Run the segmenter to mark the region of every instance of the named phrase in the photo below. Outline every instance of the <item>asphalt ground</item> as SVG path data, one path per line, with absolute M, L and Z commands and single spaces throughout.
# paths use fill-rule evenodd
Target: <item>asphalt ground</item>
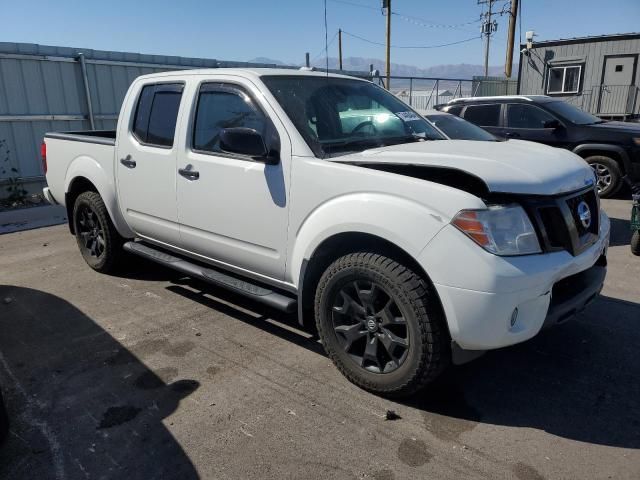
M 607 280 L 602 295 L 580 318 L 545 332 L 523 344 L 490 353 L 472 363 L 454 368 L 440 381 L 411 399 L 395 402 L 372 395 L 350 384 L 330 363 L 312 333 L 298 329 L 296 320 L 141 260 L 132 260 L 125 272 L 113 277 L 95 273 L 84 263 L 65 225 L 0 235 L 0 380 L 11 422 L 9 438 L 0 449 L 0 479 L 160 479 L 477 479 L 640 479 L 640 258 L 630 255 L 629 200 L 609 200 L 602 203 L 612 218 L 613 231 Z M 393 410 L 401 418 L 385 420 L 386 410 Z

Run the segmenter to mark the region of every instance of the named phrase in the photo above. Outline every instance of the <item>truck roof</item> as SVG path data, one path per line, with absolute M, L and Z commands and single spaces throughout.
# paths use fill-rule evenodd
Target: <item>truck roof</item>
M 294 76 L 317 77 L 323 77 L 353 79 L 366 81 L 365 79 L 346 75 L 309 70 L 304 68 L 300 69 L 270 68 L 228 68 L 223 67 L 219 68 L 178 70 L 154 73 L 140 76 L 139 78 L 146 79 L 157 78 L 171 76 L 183 76 L 205 75 L 222 74 L 246 77 L 279 76 Z

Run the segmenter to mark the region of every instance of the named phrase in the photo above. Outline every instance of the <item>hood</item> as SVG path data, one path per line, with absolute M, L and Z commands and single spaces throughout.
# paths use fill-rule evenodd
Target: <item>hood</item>
M 490 192 L 542 195 L 552 195 L 575 191 L 593 183 L 594 176 L 590 167 L 578 156 L 569 151 L 527 141 L 513 140 L 502 142 L 492 142 L 457 140 L 443 140 L 409 143 L 367 150 L 358 153 L 332 158 L 331 161 L 366 166 L 407 166 L 457 170 L 476 177 L 485 183 Z M 420 178 L 429 179 L 428 174 Z
M 589 125 L 584 126 L 593 129 L 605 131 L 614 131 L 622 133 L 628 133 L 632 135 L 636 135 L 640 136 L 640 123 L 628 122 L 610 121 L 606 121 L 606 122 Z

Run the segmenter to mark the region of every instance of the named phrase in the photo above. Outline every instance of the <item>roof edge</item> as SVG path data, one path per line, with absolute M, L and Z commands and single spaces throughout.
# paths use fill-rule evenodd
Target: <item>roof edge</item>
M 613 34 L 594 36 L 577 37 L 573 38 L 552 40 L 534 41 L 533 44 L 533 48 L 540 47 L 547 47 L 561 45 L 580 43 L 593 43 L 605 41 L 626 40 L 631 40 L 640 39 L 640 32 L 629 32 L 631 33 Z M 520 47 L 525 48 L 527 44 L 521 44 Z

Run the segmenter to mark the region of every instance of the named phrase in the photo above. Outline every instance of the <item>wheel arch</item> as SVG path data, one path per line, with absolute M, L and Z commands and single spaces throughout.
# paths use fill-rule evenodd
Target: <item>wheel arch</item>
M 585 159 L 591 156 L 598 155 L 607 156 L 619 163 L 623 174 L 627 172 L 631 171 L 631 163 L 628 155 L 624 149 L 618 145 L 602 144 L 583 144 L 574 148 L 573 152 Z
M 84 191 L 95 191 L 100 195 L 115 227 L 119 234 L 127 239 L 135 236 L 124 220 L 119 208 L 113 174 L 109 169 L 105 169 L 100 163 L 93 158 L 86 156 L 79 156 L 71 162 L 66 172 L 65 185 L 65 203 L 71 232 L 74 233 L 72 217 L 75 199 Z
M 437 299 L 437 306 L 445 318 L 444 309 L 436 290 L 428 274 L 415 258 L 404 249 L 394 243 L 375 234 L 355 231 L 347 231 L 334 234 L 323 240 L 314 250 L 308 259 L 304 260 L 301 267 L 298 289 L 298 320 L 301 325 L 309 326 L 313 324 L 308 315 L 313 314 L 313 307 L 315 295 L 315 286 L 326 269 L 334 260 L 346 254 L 363 251 L 367 251 L 384 255 L 406 266 L 424 278 L 434 299 Z M 448 334 L 448 326 L 445 319 L 445 326 Z

